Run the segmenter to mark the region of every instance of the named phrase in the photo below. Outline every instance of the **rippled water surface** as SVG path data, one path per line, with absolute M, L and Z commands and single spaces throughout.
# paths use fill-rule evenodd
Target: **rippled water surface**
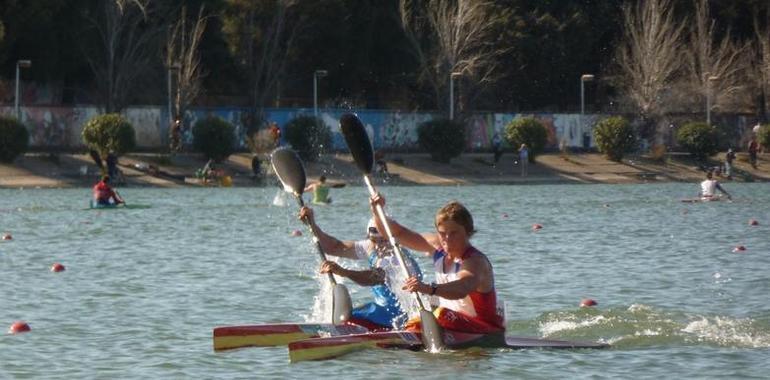
M 463 201 L 473 213 L 478 231 L 473 241 L 494 263 L 499 296 L 506 301 L 509 334 L 608 342 L 614 347 L 607 350 L 471 350 L 434 354 L 372 349 L 330 361 L 289 364 L 286 347 L 244 349 L 220 353 L 212 352 L 212 330 L 215 326 L 285 322 L 321 321 L 325 279 L 315 274 L 319 259 L 308 235 L 292 237 L 293 230 L 305 230 L 295 217 L 298 208 L 294 200 L 277 197 L 276 187 L 224 189 L 124 189 L 120 192 L 131 204 L 152 206 L 144 209 L 86 210 L 90 190 L 0 190 L 0 233 L 12 233 L 13 240 L 0 241 L 0 330 L 19 319 L 29 322 L 31 333 L 0 336 L 0 378 L 378 378 L 624 378 L 766 378 L 770 372 L 770 196 L 768 184 L 727 184 L 736 201 L 695 204 L 681 203 L 698 189 L 688 184 L 433 187 L 380 187 L 388 201 L 387 210 L 399 221 L 419 230 L 430 231 L 434 211 L 450 198 Z M 362 238 L 367 218 L 367 192 L 359 183 L 333 190 L 334 205 L 316 207 L 318 222 L 325 230 L 341 238 Z M 355 303 L 369 300 L 368 290 L 348 283 Z M 581 298 L 597 299 L 597 308 L 578 308 Z M 68 269 L 56 274 L 49 270 L 56 261 Z M 536 222 L 545 227 L 537 232 L 531 228 Z M 733 252 L 741 244 L 746 251 Z

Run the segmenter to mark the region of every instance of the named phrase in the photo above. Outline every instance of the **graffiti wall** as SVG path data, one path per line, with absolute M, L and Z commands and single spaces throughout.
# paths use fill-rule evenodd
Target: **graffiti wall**
M 505 127 L 513 120 L 525 117 L 535 117 L 548 129 L 548 148 L 569 147 L 589 148 L 595 146 L 592 135 L 593 126 L 605 115 L 556 114 L 542 113 L 478 113 L 466 118 L 467 150 L 489 150 L 494 133 L 504 134 Z M 34 148 L 69 149 L 79 149 L 83 147 L 81 135 L 83 126 L 88 120 L 99 113 L 96 107 L 21 107 L 21 120 L 30 130 L 30 145 Z M 407 151 L 418 147 L 417 129 L 420 124 L 438 116 L 429 112 L 404 112 L 396 110 L 358 110 L 357 113 L 370 135 L 375 149 Z M 164 149 L 168 146 L 169 116 L 165 107 L 133 107 L 122 112 L 135 129 L 138 147 L 144 149 Z M 192 127 L 198 121 L 210 115 L 219 117 L 235 125 L 239 146 L 246 147 L 245 130 L 249 115 L 245 109 L 228 107 L 214 108 L 194 108 L 184 115 L 182 127 L 183 144 L 192 146 Z M 333 150 L 347 150 L 338 125 L 339 116 L 351 110 L 341 109 L 319 111 L 319 117 L 332 131 Z M 275 122 L 282 128 L 295 117 L 313 115 L 313 109 L 301 108 L 286 109 L 265 109 L 265 115 L 268 122 Z M 718 120 L 726 128 L 743 131 L 748 130 L 756 121 L 749 116 L 722 116 Z M 0 107 L 0 114 L 13 115 L 13 107 Z M 739 131 L 735 139 L 741 139 Z

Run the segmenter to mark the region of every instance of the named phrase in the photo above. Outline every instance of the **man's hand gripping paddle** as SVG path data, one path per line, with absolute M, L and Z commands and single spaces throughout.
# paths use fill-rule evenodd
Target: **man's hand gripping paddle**
M 306 185 L 306 176 L 304 166 L 296 152 L 288 148 L 278 148 L 271 153 L 271 162 L 273 169 L 283 186 L 284 191 L 293 194 L 301 207 L 304 206 L 302 195 Z M 352 304 L 348 289 L 343 285 L 337 283 L 332 273 L 328 273 L 333 289 L 332 298 L 332 323 L 336 324 L 340 324 L 350 319 L 352 307 Z M 311 229 L 313 235 L 317 250 L 323 260 L 327 259 L 315 234 Z
M 341 129 L 352 156 L 357 166 L 363 173 L 364 181 L 368 188 L 370 196 L 375 196 L 377 192 L 372 184 L 370 177 L 374 163 L 373 149 L 367 133 L 363 125 L 356 115 L 348 113 L 343 115 L 340 119 Z M 420 315 L 422 331 L 422 341 L 427 350 L 434 351 L 444 348 L 442 329 L 439 325 L 434 315 L 426 309 L 418 293 L 414 293 L 420 309 Z M 385 229 L 386 235 L 394 249 L 399 263 L 406 277 L 410 276 L 400 246 L 393 236 L 384 211 L 379 204 L 376 209 L 377 215 Z

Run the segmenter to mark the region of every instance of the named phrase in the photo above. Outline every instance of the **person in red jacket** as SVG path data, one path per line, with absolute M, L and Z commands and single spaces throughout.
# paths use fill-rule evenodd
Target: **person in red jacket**
M 93 197 L 94 203 L 98 206 L 110 206 L 124 203 L 123 199 L 115 192 L 109 184 L 110 177 L 106 175 L 101 178 L 101 179 L 93 188 Z

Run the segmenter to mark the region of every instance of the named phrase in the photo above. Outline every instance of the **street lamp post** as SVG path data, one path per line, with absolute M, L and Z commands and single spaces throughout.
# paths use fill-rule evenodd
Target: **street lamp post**
M 27 68 L 31 67 L 31 60 L 18 60 L 16 64 L 15 81 L 15 113 L 17 120 L 21 121 L 20 108 L 20 68 Z
M 449 91 L 450 89 L 449 110 L 449 119 L 453 121 L 454 115 L 454 78 L 459 77 L 463 74 L 459 72 L 452 72 L 450 75 L 450 86 Z
M 318 79 L 324 77 L 328 75 L 328 70 L 317 70 L 314 72 L 313 83 L 313 96 L 314 112 L 314 116 L 318 121 L 318 99 L 317 95 Z
M 719 79 L 719 77 L 717 76 L 710 76 L 707 78 L 706 89 L 706 109 L 707 125 L 711 127 L 711 83 Z
M 593 74 L 583 74 L 580 78 L 580 96 L 581 106 L 580 121 L 579 119 L 580 124 L 580 128 L 584 135 L 585 136 L 584 124 L 585 104 L 585 82 L 593 81 L 595 77 Z M 584 138 L 584 143 L 583 141 L 584 148 L 588 148 L 590 146 L 586 146 L 585 137 Z

